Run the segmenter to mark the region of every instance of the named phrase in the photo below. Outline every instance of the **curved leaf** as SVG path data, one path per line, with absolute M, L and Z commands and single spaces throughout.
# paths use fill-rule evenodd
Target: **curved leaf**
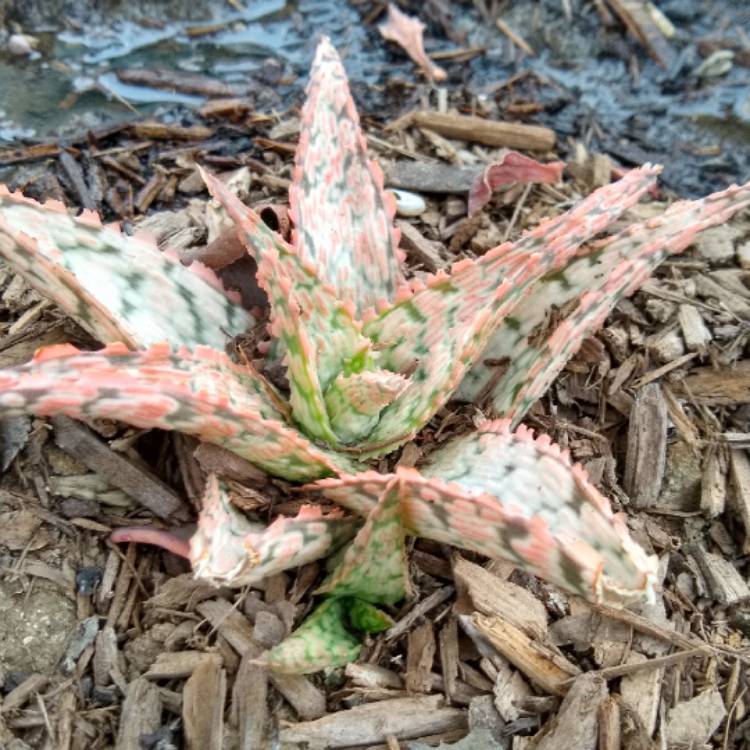
M 246 206 L 215 177 L 203 171 L 204 179 L 214 197 L 221 202 L 237 225 L 246 243 L 258 261 L 258 281 L 268 294 L 272 317 L 271 331 L 285 346 L 293 416 L 311 437 L 336 445 L 338 438 L 331 427 L 323 393 L 352 358 L 364 356 L 371 343 L 360 334 L 361 325 L 354 320 L 353 308 L 338 301 L 330 288 L 321 283 L 311 265 L 303 263 L 293 248 L 265 225 L 256 213 Z
M 324 515 L 319 508 L 304 505 L 296 517 L 279 517 L 267 527 L 262 524 L 253 523 L 231 505 L 225 486 L 212 474 L 207 484 L 197 530 L 190 542 L 190 557 L 196 577 L 235 587 L 255 583 L 270 575 L 325 557 L 340 547 L 353 536 L 359 523 L 354 520 L 343 518 L 335 513 Z
M 537 281 L 549 273 L 565 267 L 581 244 L 607 226 L 643 195 L 653 183 L 659 169 L 648 165 L 631 172 L 618 182 L 598 190 L 565 214 L 543 223 L 513 244 L 507 243 L 490 251 L 477 261 L 464 260 L 454 265 L 450 275 L 439 273 L 399 293 L 396 304 L 365 324 L 364 331 L 379 350 L 381 366 L 397 372 L 410 372 L 410 385 L 382 414 L 378 424 L 362 447 L 366 455 L 378 455 L 388 452 L 415 435 L 448 399 L 485 348 L 491 336 L 503 320 L 510 325 L 514 310 Z
M 112 344 L 97 352 L 81 352 L 71 345 L 42 349 L 29 364 L 0 372 L 0 414 L 65 415 L 84 420 L 98 418 L 117 419 L 139 427 L 181 431 L 226 448 L 274 475 L 296 480 L 310 479 L 335 473 L 353 464 L 345 458 L 317 447 L 287 424 L 279 405 L 283 403 L 263 378 L 251 369 L 235 365 L 223 354 L 207 347 L 197 347 L 193 353 L 184 348 L 172 353 L 168 345 L 156 345 L 145 351 L 132 353 L 122 344 Z
M 531 431 L 522 426 L 513 433 L 508 419 L 482 424 L 478 431 L 454 440 L 432 454 L 430 464 L 421 471 L 399 469 L 396 475 L 383 475 L 372 472 L 323 480 L 313 485 L 335 502 L 358 513 L 369 512 L 382 496 L 397 486 L 400 494 L 401 516 L 409 533 L 478 552 L 487 556 L 507 559 L 528 571 L 588 599 L 616 604 L 653 595 L 657 561 L 649 556 L 630 538 L 623 519 L 613 513 L 608 502 L 588 480 L 585 472 L 545 436 L 535 440 Z
M 384 488 L 376 504 L 367 516 L 367 520 L 345 552 L 344 556 L 333 572 L 318 589 L 316 593 L 334 596 L 353 596 L 372 603 L 393 604 L 411 592 L 405 546 L 405 532 L 400 513 L 400 495 L 397 480 L 393 486 L 389 485 Z
M 408 380 L 399 374 L 383 370 L 366 370 L 362 372 L 347 375 L 341 373 L 327 390 L 325 396 L 328 413 L 334 430 L 343 443 L 351 443 L 368 436 L 378 421 L 381 412 L 389 404 L 407 387 Z
M 357 658 L 361 649 L 359 638 L 346 627 L 349 599 L 327 599 L 321 603 L 296 631 L 275 647 L 267 654 L 265 660 L 269 668 L 276 672 L 298 674 L 314 673 L 323 669 L 341 666 Z
M 586 337 L 598 329 L 608 314 L 621 298 L 636 291 L 668 254 L 681 252 L 691 244 L 698 233 L 709 227 L 721 224 L 750 203 L 750 183 L 744 186 L 716 193 L 701 200 L 675 203 L 664 213 L 645 222 L 634 225 L 617 235 L 593 246 L 587 254 L 575 258 L 563 269 L 537 282 L 533 290 L 514 310 L 512 327 L 505 320 L 494 334 L 479 363 L 468 374 L 457 393 L 459 398 L 472 401 L 484 390 L 491 390 L 494 412 L 518 422 L 533 404 L 545 391 Z M 484 360 L 506 363 L 507 369 L 498 379 Z M 561 319 L 555 311 L 563 309 L 577 299 L 577 304 Z M 546 321 L 554 321 L 548 331 L 544 331 Z
M 86 212 L 74 219 L 59 202 L 38 203 L 0 185 L 0 255 L 40 293 L 52 299 L 94 337 L 103 342 L 124 341 L 133 349 L 166 340 L 173 345 L 207 345 L 222 348 L 228 336 L 242 333 L 255 322 L 249 313 L 240 307 L 237 298 L 230 298 L 211 271 L 203 268 L 200 276 L 160 250 L 144 236 L 129 237 L 110 227 L 103 227 L 94 213 Z

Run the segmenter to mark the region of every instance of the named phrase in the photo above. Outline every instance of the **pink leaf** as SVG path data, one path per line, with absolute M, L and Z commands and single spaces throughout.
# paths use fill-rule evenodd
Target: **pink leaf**
M 428 78 L 435 81 L 444 81 L 447 77 L 447 73 L 441 68 L 431 61 L 425 52 L 423 45 L 423 33 L 425 26 L 419 19 L 404 14 L 393 3 L 389 3 L 387 21 L 378 27 L 381 34 L 385 39 L 399 44 L 413 61 L 420 67 Z
M 506 151 L 500 160 L 488 166 L 474 181 L 469 193 L 468 210 L 470 215 L 481 209 L 489 200 L 493 192 L 503 186 L 514 183 L 554 183 L 560 180 L 562 171 L 565 166 L 565 162 L 553 162 L 544 164 L 514 151 Z

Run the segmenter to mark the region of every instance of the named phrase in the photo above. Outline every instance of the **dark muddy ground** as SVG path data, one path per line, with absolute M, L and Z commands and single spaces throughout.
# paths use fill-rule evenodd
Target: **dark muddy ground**
M 672 0 L 659 5 L 675 25 L 671 56 L 659 67 L 642 47 L 627 37 L 619 23 L 606 28 L 592 1 L 525 0 L 502 4 L 503 19 L 524 38 L 538 54 L 525 56 L 495 25 L 482 4 L 433 2 L 411 8 L 429 21 L 427 51 L 445 52 L 460 46 L 483 48 L 467 62 L 443 61 L 453 103 L 487 111 L 491 115 L 547 124 L 559 133 L 563 153 L 572 139 L 614 156 L 627 166 L 651 160 L 666 164 L 664 182 L 679 195 L 698 195 L 740 180 L 750 172 L 750 75 L 747 31 L 750 27 L 750 8 L 743 3 L 702 0 Z M 19 4 L 8 14 L 24 31 L 37 34 L 40 46 L 33 60 L 0 57 L 0 137 L 10 144 L 21 136 L 49 138 L 135 115 L 124 102 L 141 112 L 159 111 L 162 116 L 191 122 L 192 108 L 204 99 L 191 94 L 160 91 L 121 83 L 112 72 L 125 67 L 168 67 L 180 71 L 205 73 L 249 92 L 262 110 L 281 110 L 299 102 L 316 36 L 327 33 L 344 53 L 360 110 L 383 122 L 425 98 L 434 100 L 435 90 L 416 85 L 415 69 L 398 50 L 384 43 L 376 29 L 377 6 L 318 0 L 264 0 L 239 11 L 229 3 L 169 3 L 157 10 L 145 2 L 123 9 L 116 3 L 107 15 L 98 4 L 89 18 L 78 3 L 65 5 L 63 14 L 50 13 L 53 3 Z M 729 71 L 696 73 L 707 56 L 723 49 L 735 55 Z M 195 36 L 197 25 L 218 24 L 215 33 Z M 519 117 L 524 106 L 534 114 Z

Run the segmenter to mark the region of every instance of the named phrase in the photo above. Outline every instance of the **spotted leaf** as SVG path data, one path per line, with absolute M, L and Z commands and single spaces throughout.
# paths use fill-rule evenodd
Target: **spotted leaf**
M 369 434 L 377 423 L 381 412 L 389 404 L 407 387 L 408 380 L 401 375 L 384 370 L 368 370 L 358 373 L 340 374 L 326 391 L 325 398 L 329 416 L 334 430 L 343 443 L 351 444 Z
M 176 345 L 207 345 L 222 348 L 228 336 L 242 333 L 254 323 L 250 314 L 240 307 L 238 298 L 228 296 L 213 273 L 204 268 L 198 273 L 183 266 L 168 253 L 163 253 L 146 237 L 125 235 L 113 228 L 103 227 L 94 213 L 86 212 L 74 219 L 59 202 L 38 203 L 0 185 L 0 255 L 40 293 L 52 299 L 94 337 L 102 342 L 125 341 L 132 349 L 163 341 Z
M 366 515 L 391 489 L 395 480 L 400 488 L 401 517 L 408 533 L 507 560 L 566 589 L 592 600 L 619 604 L 652 595 L 657 565 L 630 537 L 621 516 L 614 515 L 607 500 L 591 485 L 582 467 L 572 464 L 568 455 L 543 436 L 535 440 L 531 431 L 522 426 L 513 433 L 508 420 L 482 423 L 478 431 L 456 439 L 433 453 L 429 464 L 420 471 L 400 469 L 395 476 L 370 472 L 320 481 L 315 485 L 329 498 L 355 512 Z
M 196 577 L 210 580 L 220 585 L 242 586 L 258 582 L 271 575 L 327 556 L 339 548 L 354 535 L 358 524 L 355 520 L 343 518 L 340 513 L 324 515 L 318 507 L 304 506 L 296 517 L 278 517 L 268 526 L 250 521 L 231 504 L 224 484 L 212 475 L 207 484 L 197 530 L 190 541 L 190 557 Z
M 290 197 L 291 216 L 294 223 L 294 244 L 302 261 L 313 265 L 322 280 L 334 288 L 339 299 L 352 301 L 359 313 L 381 301 L 390 302 L 402 280 L 397 246 L 398 235 L 392 224 L 395 207 L 394 199 L 383 192 L 383 178 L 379 167 L 368 159 L 366 143 L 359 126 L 359 118 L 350 94 L 346 74 L 337 53 L 325 37 L 318 45 L 302 112 L 300 136 L 296 154 Z
M 266 656 L 266 664 L 275 672 L 304 674 L 341 666 L 357 658 L 361 649 L 360 639 L 350 631 L 347 626 L 349 600 L 335 598 L 324 600 L 302 624 L 295 632 L 271 650 Z
M 631 172 L 619 182 L 600 189 L 565 214 L 545 222 L 515 243 L 507 243 L 490 251 L 477 261 L 464 260 L 454 265 L 450 274 L 439 273 L 400 292 L 395 304 L 367 323 L 364 330 L 380 350 L 381 365 L 397 372 L 409 372 L 410 384 L 394 402 L 384 410 L 378 424 L 361 447 L 372 455 L 386 453 L 415 435 L 448 399 L 484 349 L 493 333 L 504 319 L 506 323 L 534 284 L 546 275 L 566 266 L 581 244 L 610 224 L 653 184 L 658 168 L 647 166 Z
M 145 351 L 132 353 L 122 344 L 113 344 L 98 352 L 81 352 L 69 345 L 42 349 L 29 364 L 0 372 L 0 414 L 63 415 L 85 420 L 100 418 L 121 420 L 138 427 L 180 431 L 224 447 L 274 475 L 300 480 L 333 474 L 352 464 L 350 460 L 319 448 L 287 424 L 278 394 L 253 370 L 233 364 L 224 354 L 207 347 L 172 351 L 168 345 L 155 345 Z
M 732 188 L 697 201 L 686 201 L 674 204 L 664 213 L 594 245 L 585 253 L 572 259 L 566 267 L 537 281 L 533 290 L 514 310 L 512 319 L 503 321 L 477 364 L 467 376 L 458 392 L 460 398 L 472 401 L 489 391 L 495 413 L 512 418 L 516 424 L 549 386 L 586 337 L 596 331 L 619 300 L 637 290 L 667 255 L 681 252 L 692 243 L 698 233 L 709 227 L 721 224 L 750 203 L 750 184 L 740 188 Z M 505 368 L 502 373 L 484 363 L 486 359 Z M 560 317 L 558 311 L 572 305 L 567 315 Z
M 383 489 L 375 505 L 368 514 L 365 524 L 359 531 L 334 571 L 319 588 L 317 593 L 333 596 L 353 596 L 373 603 L 392 604 L 401 599 L 411 591 L 405 547 L 405 533 L 400 513 L 400 483 L 398 478 Z
M 331 426 L 326 407 L 324 393 L 333 380 L 353 359 L 365 357 L 371 343 L 361 335 L 359 324 L 354 319 L 352 306 L 337 300 L 331 288 L 322 283 L 310 263 L 304 263 L 294 249 L 264 224 L 256 213 L 246 206 L 217 179 L 205 172 L 204 178 L 213 196 L 220 201 L 240 229 L 248 248 L 254 255 L 258 264 L 258 281 L 268 294 L 272 316 L 271 331 L 285 347 L 288 376 L 291 388 L 290 401 L 294 418 L 310 436 L 335 445 L 339 440 Z

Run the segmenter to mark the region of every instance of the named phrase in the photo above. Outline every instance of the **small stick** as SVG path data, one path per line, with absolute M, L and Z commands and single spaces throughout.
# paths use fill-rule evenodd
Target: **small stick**
M 534 50 L 522 37 L 512 30 L 508 24 L 503 19 L 497 18 L 495 23 L 499 31 L 506 35 L 510 41 L 524 52 L 530 56 L 535 56 L 536 54 Z

